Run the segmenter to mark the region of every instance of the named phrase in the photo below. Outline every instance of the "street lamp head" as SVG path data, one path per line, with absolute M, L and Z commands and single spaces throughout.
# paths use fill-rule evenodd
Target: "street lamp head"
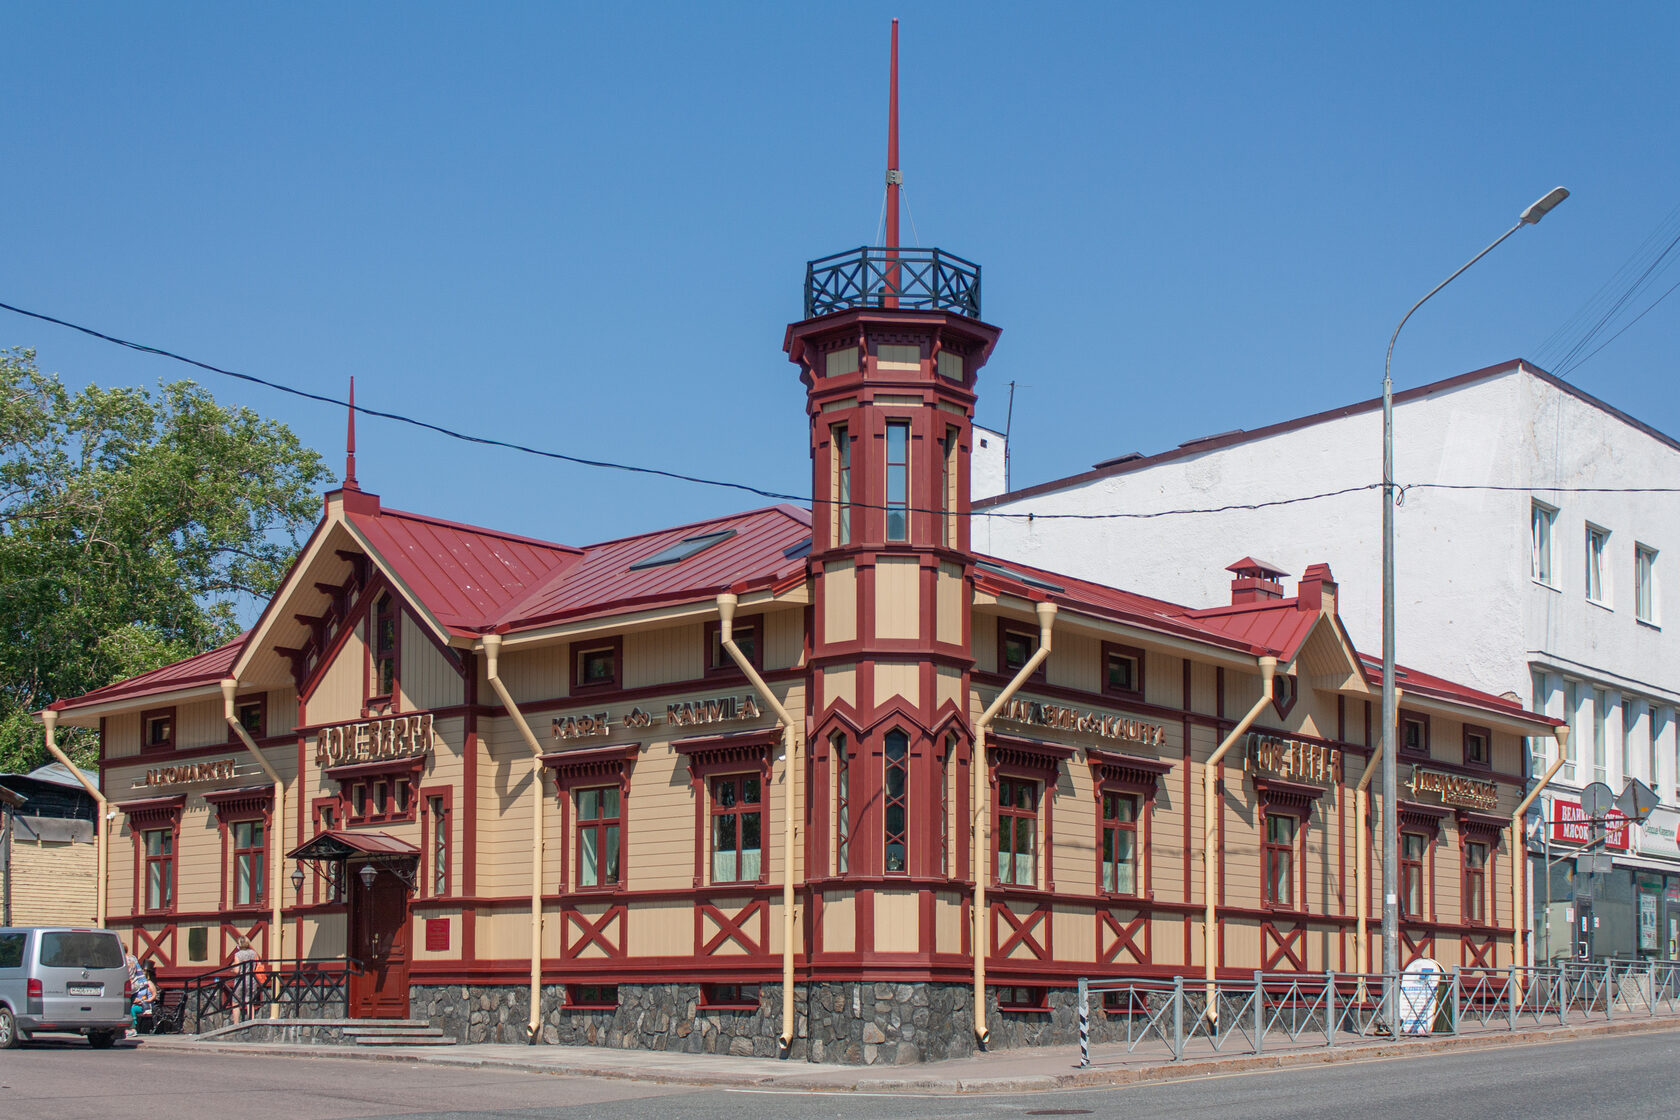
M 1559 186 L 1531 205 L 1521 214 L 1520 219 L 1521 224 L 1536 224 L 1548 213 L 1568 197 L 1570 192 L 1565 187 Z

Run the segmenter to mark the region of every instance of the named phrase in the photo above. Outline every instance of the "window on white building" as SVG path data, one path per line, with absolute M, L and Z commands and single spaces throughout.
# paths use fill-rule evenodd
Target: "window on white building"
M 1606 743 L 1608 697 L 1604 689 L 1595 689 L 1593 693 L 1593 777 L 1596 782 L 1608 783 Z
M 1633 700 L 1624 698 L 1621 705 L 1621 778 L 1624 783 L 1634 776 L 1632 758 L 1634 718 Z
M 1536 777 L 1543 775 L 1550 764 L 1552 739 L 1547 736 L 1533 736 L 1528 739 L 1529 757 L 1529 773 Z M 1547 683 L 1547 674 L 1541 669 L 1531 669 L 1532 698 L 1531 709 L 1534 713 L 1545 714 L 1549 693 Z
M 1609 531 L 1588 523 L 1586 530 L 1586 596 L 1590 601 L 1610 605 L 1609 570 L 1606 561 L 1606 554 L 1608 549 Z
M 1658 621 L 1657 612 L 1655 574 L 1657 550 L 1642 544 L 1635 544 L 1635 580 L 1636 618 L 1640 621 L 1654 624 Z
M 1539 582 L 1555 586 L 1555 576 L 1553 558 L 1553 544 L 1557 509 L 1535 499 L 1532 504 L 1532 545 L 1531 549 L 1532 567 L 1532 577 Z
M 1563 685 L 1564 695 L 1563 719 L 1571 727 L 1570 747 L 1568 759 L 1562 770 L 1564 780 L 1572 784 L 1579 783 L 1580 763 L 1583 747 L 1579 717 L 1580 691 L 1578 683 L 1566 680 Z

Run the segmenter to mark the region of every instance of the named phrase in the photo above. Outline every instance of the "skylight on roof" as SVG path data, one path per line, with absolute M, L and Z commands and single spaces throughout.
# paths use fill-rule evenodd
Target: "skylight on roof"
M 806 557 L 812 551 L 812 538 L 809 536 L 783 550 L 783 557 L 790 560 Z
M 629 565 L 629 570 L 637 570 L 677 563 L 736 535 L 736 529 L 727 529 L 686 538 L 654 554 Z
M 978 561 L 977 566 L 982 569 L 1017 581 L 1027 585 L 1054 592 L 1063 592 L 1066 588 L 991 562 Z

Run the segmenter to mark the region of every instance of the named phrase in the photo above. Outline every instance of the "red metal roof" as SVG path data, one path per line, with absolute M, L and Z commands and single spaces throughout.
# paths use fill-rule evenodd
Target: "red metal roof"
M 444 627 L 467 636 L 489 629 L 504 610 L 561 571 L 580 562 L 582 551 L 572 547 L 384 508 L 374 513 L 346 511 L 346 516 L 397 578 Z
M 1484 692 L 1405 666 L 1396 665 L 1396 685 L 1408 694 L 1433 697 L 1483 709 L 1510 717 L 1525 718 L 1549 726 L 1564 726 L 1564 721 L 1551 719 L 1542 714 L 1530 712 L 1519 702 Z M 1360 657 L 1366 681 L 1380 688 L 1382 673 L 1381 658 L 1361 653 Z
M 1185 612 L 1204 629 L 1225 635 L 1275 655 L 1284 663 L 1292 659 L 1306 640 L 1320 616 L 1318 611 L 1301 608 L 1297 598 L 1287 598 Z
M 246 635 L 242 634 L 222 646 L 134 677 L 102 687 L 79 697 L 57 701 L 49 706 L 54 710 L 61 711 L 216 683 L 225 678 L 243 646 Z
M 714 595 L 728 589 L 775 581 L 795 569 L 804 571 L 804 553 L 787 554 L 810 535 L 810 512 L 786 504 L 748 512 L 587 546 L 579 561 L 564 568 L 502 614 L 495 628 L 504 632 L 550 624 L 563 619 L 609 613 L 642 604 L 686 601 Z M 686 539 L 731 530 L 734 535 L 677 562 L 636 569 L 632 566 Z

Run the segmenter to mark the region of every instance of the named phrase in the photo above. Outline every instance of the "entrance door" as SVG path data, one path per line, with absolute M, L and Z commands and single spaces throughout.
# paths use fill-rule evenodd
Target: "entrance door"
M 1593 907 L 1592 900 L 1577 898 L 1575 904 L 1574 948 L 1576 957 L 1583 960 L 1592 960 L 1592 947 L 1594 923 Z
M 377 867 L 371 885 L 364 885 L 360 873 L 347 867 L 346 876 L 351 885 L 350 924 L 350 956 L 361 962 L 361 972 L 352 972 L 349 981 L 348 1015 L 357 1018 L 407 1018 L 409 1011 L 409 936 L 408 889 L 401 879 L 387 868 Z

